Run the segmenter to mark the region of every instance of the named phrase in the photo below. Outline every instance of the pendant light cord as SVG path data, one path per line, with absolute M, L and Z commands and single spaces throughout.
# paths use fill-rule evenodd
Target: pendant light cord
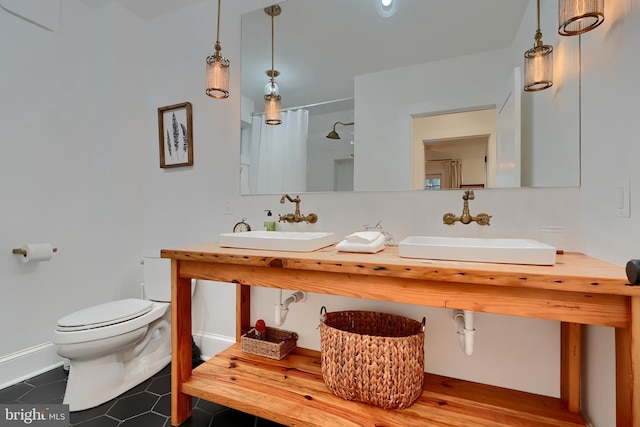
M 272 9 L 271 18 L 271 32 L 272 52 L 271 59 L 272 59 L 271 80 L 272 88 L 273 90 L 274 82 L 274 78 L 275 74 L 274 67 L 274 14 L 275 14 L 273 10 Z
M 217 24 L 217 29 L 216 44 L 220 45 L 219 44 L 220 24 L 221 4 L 221 0 L 218 0 L 218 5 Z
M 540 27 L 540 0 L 537 0 L 537 30 L 535 36 L 535 42 L 534 47 L 538 48 L 542 48 L 543 44 L 542 39 L 542 35 Z

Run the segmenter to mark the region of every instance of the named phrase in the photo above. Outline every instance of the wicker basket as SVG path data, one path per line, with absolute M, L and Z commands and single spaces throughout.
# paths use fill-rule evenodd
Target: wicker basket
M 321 339 L 321 365 L 324 381 L 336 396 L 349 400 L 362 402 L 389 409 L 400 409 L 409 407 L 422 393 L 424 373 L 424 318 L 422 323 L 405 317 L 389 314 L 365 311 L 346 311 L 326 313 L 324 306 L 321 311 L 320 335 Z
M 252 329 L 245 334 L 241 336 L 241 347 L 242 351 L 253 354 L 273 359 L 279 360 L 283 358 L 289 353 L 296 348 L 298 336 L 293 332 L 267 327 L 266 334 L 266 340 L 262 340 L 254 338 L 256 329 Z

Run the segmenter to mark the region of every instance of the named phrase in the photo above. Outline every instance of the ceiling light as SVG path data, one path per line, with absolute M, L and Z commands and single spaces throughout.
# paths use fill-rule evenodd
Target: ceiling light
M 393 16 L 396 12 L 397 8 L 397 0 L 376 0 L 376 8 L 379 15 L 386 18 Z
M 207 95 L 217 99 L 221 99 L 228 98 L 229 94 L 229 61 L 220 55 L 221 47 L 219 40 L 221 0 L 218 0 L 217 33 L 215 48 L 215 54 L 206 58 L 206 93 Z
M 524 91 L 537 91 L 546 89 L 553 85 L 553 47 L 549 45 L 544 45 L 542 41 L 542 34 L 540 30 L 540 0 L 537 0 L 537 21 L 538 25 L 535 37 L 535 43 L 533 48 L 526 51 L 524 55 L 525 59 L 524 68 Z
M 560 35 L 567 36 L 582 34 L 595 28 L 601 24 L 604 20 L 604 0 L 559 0 L 558 7 L 559 28 L 558 31 Z
M 281 97 L 279 94 L 279 88 L 275 81 L 275 77 L 280 74 L 274 69 L 274 17 L 280 15 L 281 9 L 279 5 L 274 5 L 264 9 L 265 13 L 271 16 L 271 35 L 272 47 L 271 54 L 272 64 L 271 69 L 266 73 L 270 78 L 270 80 L 265 87 L 265 102 L 264 106 L 265 114 L 265 123 L 268 125 L 278 125 L 282 123 L 281 114 Z

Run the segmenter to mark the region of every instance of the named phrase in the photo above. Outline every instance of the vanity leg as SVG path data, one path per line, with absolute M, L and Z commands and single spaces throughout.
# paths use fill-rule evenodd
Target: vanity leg
M 581 387 L 581 339 L 582 325 L 575 323 L 561 322 L 561 398 L 569 411 L 575 413 L 580 413 Z
M 246 332 L 250 329 L 250 286 L 238 284 L 236 286 L 236 342 L 240 343 L 242 334 Z
M 172 356 L 171 373 L 171 424 L 176 427 L 192 415 L 192 397 L 180 392 L 180 385 L 191 376 L 192 368 L 192 330 L 191 307 L 191 279 L 179 277 L 178 273 L 180 265 L 180 261 L 173 259 L 171 268 L 172 280 L 171 319 Z
M 615 334 L 616 348 L 616 427 L 640 427 L 640 297 L 630 297 L 631 320 L 628 329 L 616 328 Z

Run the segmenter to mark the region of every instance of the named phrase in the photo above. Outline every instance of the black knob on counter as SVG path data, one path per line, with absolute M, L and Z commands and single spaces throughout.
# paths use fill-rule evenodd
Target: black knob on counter
M 632 285 L 640 285 L 640 260 L 636 259 L 633 259 L 627 262 L 626 269 L 626 274 L 629 281 Z

